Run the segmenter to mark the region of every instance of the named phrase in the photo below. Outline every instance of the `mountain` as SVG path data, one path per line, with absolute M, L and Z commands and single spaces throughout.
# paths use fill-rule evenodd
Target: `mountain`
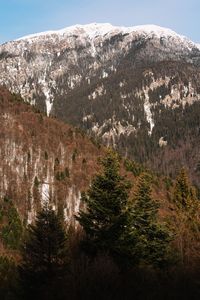
M 48 200 L 59 210 L 63 211 L 66 221 L 72 220 L 75 213 L 79 210 L 80 202 L 81 192 L 88 188 L 92 178 L 99 168 L 96 160 L 105 153 L 103 148 L 93 143 L 79 130 L 42 114 L 36 111 L 29 105 L 25 104 L 19 96 L 11 95 L 5 88 L 0 88 L 0 152 L 1 156 L 0 165 L 0 203 L 4 197 L 13 201 L 25 223 L 31 223 L 40 207 Z
M 163 172 L 168 175 L 174 175 L 177 168 L 184 164 L 189 168 L 193 181 L 198 184 L 200 176 L 199 138 L 200 108 L 200 47 L 185 37 L 179 35 L 171 30 L 153 25 L 130 27 L 118 27 L 107 24 L 95 24 L 79 25 L 66 28 L 62 30 L 46 32 L 28 36 L 17 40 L 6 43 L 0 46 L 0 84 L 5 85 L 13 92 L 21 94 L 24 99 L 49 115 L 54 116 L 65 122 L 81 128 L 91 135 L 103 140 L 104 144 L 114 146 L 125 156 L 136 159 L 159 172 Z
M 63 217 L 67 224 L 75 225 L 74 216 L 84 204 L 80 201 L 82 192 L 87 191 L 96 173 L 100 171 L 99 159 L 106 155 L 106 149 L 94 140 L 87 137 L 81 130 L 68 125 L 52 117 L 48 117 L 32 106 L 24 102 L 20 96 L 9 92 L 4 88 L 0 88 L 0 195 L 0 255 L 6 255 L 17 259 L 24 226 L 33 222 L 37 213 L 46 202 L 50 201 L 54 209 Z M 129 198 L 129 205 L 133 204 L 141 173 L 145 172 L 146 179 L 151 183 L 151 194 L 159 208 L 159 220 L 168 224 L 173 233 L 173 249 L 181 255 L 181 262 L 190 265 L 195 265 L 199 258 L 200 243 L 199 238 L 199 203 L 196 196 L 196 190 L 191 185 L 186 173 L 182 170 L 176 182 L 167 177 L 157 175 L 135 162 L 120 157 L 120 174 L 130 181 L 131 187 Z

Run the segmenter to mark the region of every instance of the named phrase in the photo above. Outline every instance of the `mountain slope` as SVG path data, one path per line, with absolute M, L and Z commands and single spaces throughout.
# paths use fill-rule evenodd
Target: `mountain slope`
M 66 222 L 74 223 L 74 215 L 83 204 L 80 202 L 81 192 L 87 190 L 96 173 L 101 170 L 97 160 L 107 152 L 104 147 L 91 140 L 82 132 L 54 118 L 48 118 L 33 107 L 23 102 L 22 98 L 15 94 L 11 94 L 4 88 L 0 88 L 0 175 L 0 227 L 5 229 L 0 237 L 0 253 L 15 255 L 11 249 L 17 249 L 23 229 L 20 220 L 21 219 L 24 225 L 32 223 L 37 212 L 46 201 L 50 201 L 52 205 L 59 213 L 63 215 Z M 177 185 L 169 178 L 157 175 L 134 162 L 121 158 L 121 175 L 125 175 L 132 185 L 129 200 L 132 204 L 140 174 L 145 171 L 152 188 L 152 196 L 159 205 L 159 220 L 166 221 L 172 229 L 175 237 L 173 243 L 176 250 L 186 259 L 186 263 L 190 265 L 199 261 L 199 236 L 198 232 L 199 216 L 199 207 L 196 201 L 195 191 L 186 176 L 187 191 L 195 200 L 188 211 L 188 206 L 182 206 L 181 202 L 175 203 L 174 191 L 178 198 Z M 10 250 L 4 247 L 11 247 Z M 184 193 L 180 197 L 185 197 Z
M 109 24 L 96 24 L 78 25 L 58 31 L 42 33 L 25 37 L 16 41 L 6 43 L 0 47 L 0 83 L 5 85 L 12 91 L 21 93 L 26 100 L 35 105 L 40 109 L 66 122 L 82 128 L 90 134 L 100 138 L 104 143 L 118 148 L 122 154 L 145 163 L 159 171 L 174 175 L 175 168 L 184 164 L 190 168 L 193 179 L 197 184 L 199 180 L 198 166 L 200 159 L 198 155 L 199 134 L 200 92 L 200 50 L 198 45 L 168 29 L 152 25 L 129 27 L 116 27 Z
M 105 151 L 92 143 L 85 135 L 73 128 L 54 119 L 48 118 L 42 114 L 34 111 L 32 107 L 23 103 L 19 96 L 10 95 L 7 90 L 0 88 L 0 146 L 1 159 L 0 166 L 0 198 L 6 197 L 13 200 L 25 222 L 31 223 L 37 211 L 45 201 L 50 200 L 54 206 L 62 211 L 63 210 L 66 221 L 73 219 L 73 214 L 79 210 L 81 192 L 87 188 L 93 176 L 99 168 L 97 164 L 97 158 L 103 155 Z

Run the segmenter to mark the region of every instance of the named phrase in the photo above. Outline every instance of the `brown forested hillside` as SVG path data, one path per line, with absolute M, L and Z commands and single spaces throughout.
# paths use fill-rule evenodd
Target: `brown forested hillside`
M 92 179 L 100 168 L 98 162 L 99 158 L 105 155 L 106 149 L 95 141 L 90 139 L 80 131 L 55 119 L 47 117 L 23 101 L 19 96 L 10 94 L 6 89 L 0 88 L 0 152 L 1 156 L 0 165 L 0 186 L 1 206 L 9 208 L 10 204 L 2 204 L 6 199 L 10 199 L 17 210 L 23 224 L 29 224 L 34 220 L 36 213 L 46 200 L 50 200 L 57 210 L 61 211 L 66 222 L 73 221 L 74 214 L 80 209 L 80 202 L 81 192 L 87 190 Z M 132 201 L 137 181 L 141 173 L 146 171 L 150 174 L 153 198 L 159 203 L 159 217 L 163 222 L 167 222 L 173 233 L 172 243 L 184 262 L 190 263 L 199 260 L 199 206 L 193 200 L 189 202 L 191 207 L 177 205 L 175 194 L 181 195 L 182 191 L 176 187 L 175 181 L 170 178 L 156 175 L 151 170 L 145 170 L 140 164 L 121 158 L 121 172 L 128 177 L 132 185 L 130 196 L 130 201 Z M 197 199 L 197 197 L 190 193 L 191 185 L 186 181 L 187 199 Z
M 79 208 L 81 191 L 85 189 L 98 168 L 97 165 L 97 159 L 104 151 L 102 148 L 93 142 L 78 130 L 54 119 L 46 117 L 42 114 L 33 110 L 31 106 L 24 103 L 20 97 L 10 94 L 3 88 L 0 89 L 0 152 L 1 156 L 0 169 L 0 193 L 1 197 L 5 196 L 12 199 L 17 206 L 21 214 L 29 223 L 34 217 L 36 211 L 40 208 L 41 202 L 47 199 L 51 199 L 56 207 L 64 209 L 64 213 L 66 220 L 70 219 Z

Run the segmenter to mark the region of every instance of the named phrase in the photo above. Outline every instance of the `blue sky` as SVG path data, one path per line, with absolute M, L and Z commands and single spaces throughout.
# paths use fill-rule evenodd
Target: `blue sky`
M 0 0 L 0 43 L 20 37 L 29 34 L 49 30 L 59 29 L 79 23 L 84 24 L 94 22 L 108 22 L 114 25 L 119 25 L 130 26 L 146 24 L 154 24 L 170 28 L 181 34 L 186 35 L 194 41 L 200 43 L 200 0 L 92 0 L 5 0 Z

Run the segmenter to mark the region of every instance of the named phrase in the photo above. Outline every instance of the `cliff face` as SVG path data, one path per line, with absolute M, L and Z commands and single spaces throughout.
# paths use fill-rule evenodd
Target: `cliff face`
M 74 214 L 79 210 L 81 192 L 87 188 L 90 182 L 92 177 L 96 172 L 98 168 L 97 163 L 97 158 L 102 155 L 104 151 L 95 146 L 91 141 L 77 130 L 54 119 L 45 117 L 44 115 L 33 111 L 32 107 L 23 103 L 21 99 L 17 96 L 9 94 L 5 89 L 0 89 L 0 158 L 0 198 L 6 196 L 12 199 L 24 219 L 29 223 L 33 220 L 36 212 L 45 201 L 51 201 L 56 208 L 63 210 L 66 221 L 72 221 Z
M 81 128 L 91 135 L 102 139 L 105 145 L 111 145 L 118 149 L 124 155 L 135 159 L 159 171 L 174 175 L 176 169 L 184 165 L 189 168 L 192 177 L 195 183 L 199 183 L 199 157 L 198 153 L 199 137 L 200 89 L 200 50 L 198 45 L 170 30 L 156 26 L 142 26 L 126 28 L 122 27 L 115 27 L 109 24 L 91 24 L 83 26 L 78 25 L 55 32 L 48 32 L 30 36 L 0 46 L 0 83 L 6 85 L 11 91 L 19 93 L 29 102 L 48 114 L 52 115 L 65 122 Z

